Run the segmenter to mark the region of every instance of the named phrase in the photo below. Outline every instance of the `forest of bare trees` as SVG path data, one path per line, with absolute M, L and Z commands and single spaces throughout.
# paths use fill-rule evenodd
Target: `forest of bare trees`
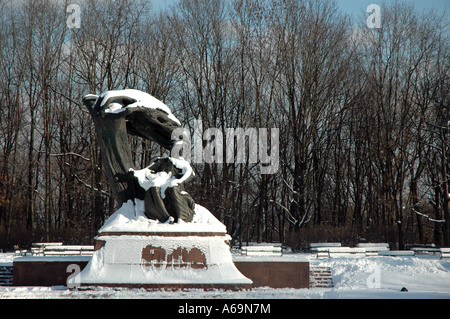
M 362 12 L 358 19 L 345 15 L 332 0 L 180 0 L 178 4 L 161 10 L 152 7 L 151 1 L 135 0 L 0 0 L 0 248 L 9 249 L 14 245 L 26 246 L 35 241 L 62 241 L 68 244 L 89 244 L 105 220 L 117 208 L 102 170 L 101 153 L 91 118 L 80 102 L 84 94 L 131 88 L 144 91 L 165 102 L 193 136 L 195 120 L 201 120 L 203 130 L 216 127 L 226 136 L 226 128 L 279 128 L 279 168 L 275 174 L 261 174 L 260 167 L 247 158 L 244 163 L 193 163 L 197 178 L 186 186 L 195 201 L 211 210 L 226 226 L 236 243 L 251 241 L 281 241 L 297 249 L 311 241 L 339 241 L 351 244 L 363 240 L 388 242 L 402 250 L 408 244 L 431 244 L 450 246 L 450 52 L 449 31 L 441 12 L 420 11 L 404 2 L 381 4 L 381 28 L 369 28 L 366 23 L 367 13 Z M 130 141 L 136 167 L 141 168 L 165 151 L 157 145 L 133 137 Z

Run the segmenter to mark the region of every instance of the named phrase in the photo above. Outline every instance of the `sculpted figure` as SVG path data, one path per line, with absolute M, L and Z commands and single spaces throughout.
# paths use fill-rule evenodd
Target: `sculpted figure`
M 103 164 L 106 176 L 116 198 L 121 205 L 129 200 L 139 199 L 144 201 L 145 213 L 148 218 L 156 219 L 162 222 L 176 222 L 181 219 L 187 222 L 192 220 L 194 213 L 194 202 L 190 195 L 184 191 L 184 183 L 190 180 L 193 176 L 193 171 L 189 163 L 181 158 L 164 157 L 155 159 L 147 168 L 136 170 L 133 164 L 130 147 L 128 141 L 128 134 L 138 136 L 155 142 L 168 150 L 172 149 L 176 142 L 172 138 L 174 130 L 181 128 L 181 124 L 165 104 L 148 94 L 137 90 L 123 90 L 119 91 L 107 91 L 99 96 L 90 94 L 83 98 L 83 103 L 87 108 L 92 116 L 101 147 Z

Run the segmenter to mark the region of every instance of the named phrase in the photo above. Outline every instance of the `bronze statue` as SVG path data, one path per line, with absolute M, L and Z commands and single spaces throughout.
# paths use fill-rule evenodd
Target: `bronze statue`
M 120 205 L 128 201 L 137 199 L 144 200 L 145 213 L 148 218 L 166 222 L 182 220 L 188 222 L 192 221 L 194 213 L 194 202 L 190 195 L 184 191 L 184 183 L 192 178 L 192 170 L 186 161 L 169 157 L 156 158 L 144 171 L 145 175 L 143 180 L 136 177 L 139 170 L 135 170 L 132 160 L 131 149 L 128 143 L 128 134 L 138 136 L 155 142 L 168 150 L 172 149 L 176 141 L 172 139 L 174 130 L 181 128 L 181 124 L 173 115 L 166 105 L 146 93 L 135 90 L 123 90 L 121 91 L 107 91 L 99 96 L 90 94 L 83 98 L 83 103 L 87 108 L 92 116 L 101 148 L 103 164 L 106 175 L 114 194 Z M 164 175 L 170 182 L 163 185 L 152 183 L 152 179 Z

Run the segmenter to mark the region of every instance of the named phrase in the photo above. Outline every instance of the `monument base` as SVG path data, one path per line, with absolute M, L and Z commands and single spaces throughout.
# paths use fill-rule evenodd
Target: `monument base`
M 200 206 L 196 213 L 202 222 L 196 223 L 168 224 L 154 223 L 150 225 L 147 219 L 145 227 L 129 229 L 124 228 L 120 230 L 113 227 L 103 227 L 96 238 L 95 250 L 91 260 L 79 275 L 74 278 L 74 283 L 78 283 L 81 287 L 96 286 L 121 287 L 171 290 L 192 288 L 211 289 L 215 288 L 235 290 L 252 289 L 252 281 L 240 273 L 233 263 L 229 245 L 231 237 L 227 235 L 223 228 L 205 226 L 212 221 L 218 226 L 210 213 Z

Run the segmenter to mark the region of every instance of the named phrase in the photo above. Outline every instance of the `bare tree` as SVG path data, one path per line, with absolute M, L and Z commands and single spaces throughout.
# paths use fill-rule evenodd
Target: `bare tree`
M 334 5 L 326 2 L 302 1 L 285 1 L 277 8 L 279 49 L 281 53 L 282 70 L 279 81 L 279 91 L 277 103 L 280 107 L 279 111 L 284 115 L 284 123 L 290 128 L 289 133 L 293 143 L 292 156 L 293 161 L 285 164 L 292 168 L 289 180 L 291 196 L 289 207 L 290 222 L 298 228 L 315 218 L 316 224 L 322 221 L 322 207 L 327 169 L 327 158 L 330 151 L 331 124 L 342 108 L 342 102 L 339 98 L 342 81 L 345 77 L 348 64 L 348 56 L 344 47 L 348 23 L 345 18 L 337 14 Z

